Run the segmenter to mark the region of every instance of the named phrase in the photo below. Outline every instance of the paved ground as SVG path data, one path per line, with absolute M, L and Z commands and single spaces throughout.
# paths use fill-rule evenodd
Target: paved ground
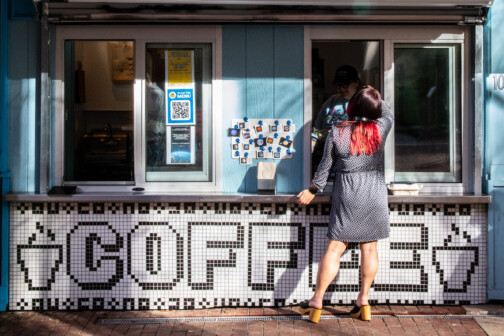
M 275 308 L 226 308 L 185 311 L 132 311 L 114 312 L 110 311 L 94 312 L 90 311 L 78 312 L 8 312 L 0 313 L 0 335 L 140 335 L 144 336 L 165 335 L 177 336 L 188 335 L 249 335 L 253 336 L 274 335 L 415 335 L 475 335 L 504 335 L 504 318 L 483 317 L 486 315 L 496 315 L 504 313 L 504 305 L 466 306 L 408 306 L 394 305 L 390 306 L 374 306 L 371 312 L 375 315 L 388 315 L 383 318 L 373 318 L 371 322 L 365 322 L 349 318 L 323 319 L 318 325 L 304 320 L 219 322 L 185 322 L 157 324 L 133 325 L 120 324 L 116 325 L 104 325 L 96 323 L 98 319 L 146 318 L 217 317 L 248 316 L 298 316 L 297 307 Z M 397 317 L 393 315 L 466 315 L 466 310 L 469 315 L 482 315 L 477 318 L 452 318 L 448 319 L 425 317 Z M 351 306 L 327 306 L 324 315 L 347 315 Z

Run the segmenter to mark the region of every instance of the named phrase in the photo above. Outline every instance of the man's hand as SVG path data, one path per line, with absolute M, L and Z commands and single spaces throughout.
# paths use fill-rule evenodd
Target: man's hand
M 317 139 L 313 138 L 311 138 L 311 153 L 313 153 L 317 143 Z
M 311 193 L 308 189 L 306 189 L 302 191 L 297 195 L 297 200 L 298 204 L 305 205 L 306 205 L 310 204 L 313 199 L 314 199 L 315 195 Z

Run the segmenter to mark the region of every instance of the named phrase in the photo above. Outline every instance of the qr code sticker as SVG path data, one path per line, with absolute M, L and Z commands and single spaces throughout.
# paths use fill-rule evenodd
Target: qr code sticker
M 171 119 L 174 120 L 189 120 L 190 118 L 190 101 L 171 101 Z

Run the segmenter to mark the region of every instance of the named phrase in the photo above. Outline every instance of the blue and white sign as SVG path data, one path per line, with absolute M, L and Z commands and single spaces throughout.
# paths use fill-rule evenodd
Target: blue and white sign
M 195 126 L 182 126 L 178 127 L 172 126 L 167 128 L 167 159 L 166 163 L 169 165 L 182 164 L 195 164 Z
M 194 108 L 194 88 L 181 88 L 173 89 L 169 88 L 166 95 L 167 99 L 167 119 L 167 125 L 195 125 Z

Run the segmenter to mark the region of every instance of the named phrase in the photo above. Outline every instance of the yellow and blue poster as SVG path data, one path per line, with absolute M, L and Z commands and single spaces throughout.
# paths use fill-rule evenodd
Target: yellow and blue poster
M 194 82 L 193 67 L 193 50 L 182 50 L 178 49 L 176 50 L 167 50 L 166 54 L 168 77 L 168 85 L 172 87 L 181 86 L 192 86 Z
M 185 165 L 195 164 L 195 127 L 196 123 L 195 112 L 195 93 L 194 70 L 194 51 L 186 49 L 173 49 L 165 51 L 165 66 L 166 76 L 165 89 L 166 97 L 167 151 L 166 160 L 168 165 L 187 164 Z

